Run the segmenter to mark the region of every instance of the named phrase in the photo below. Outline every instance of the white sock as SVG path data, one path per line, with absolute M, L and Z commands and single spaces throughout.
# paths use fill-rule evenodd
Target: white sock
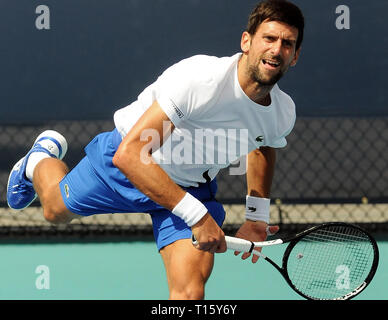
M 59 151 L 58 147 L 52 140 L 48 139 L 44 139 L 38 142 L 38 144 L 42 147 L 47 150 L 58 158 L 59 156 Z
M 46 158 L 50 158 L 50 157 L 47 153 L 41 152 L 33 152 L 29 157 L 27 162 L 26 169 L 26 177 L 31 181 L 33 181 L 33 173 L 36 166 L 40 161 Z

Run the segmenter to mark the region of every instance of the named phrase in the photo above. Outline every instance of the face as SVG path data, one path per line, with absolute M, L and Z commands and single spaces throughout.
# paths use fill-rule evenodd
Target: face
M 252 80 L 260 85 L 267 86 L 272 86 L 279 81 L 282 76 L 286 73 L 289 67 L 296 65 L 300 50 L 296 51 L 296 42 L 298 34 L 298 29 L 284 23 L 276 21 L 269 21 L 261 23 L 253 36 L 246 32 L 243 33 L 241 44 L 242 51 L 247 55 L 247 71 L 249 76 Z

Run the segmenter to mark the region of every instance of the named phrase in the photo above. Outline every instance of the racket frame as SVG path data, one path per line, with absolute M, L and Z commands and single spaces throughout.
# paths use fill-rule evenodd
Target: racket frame
M 330 226 L 336 226 L 351 227 L 358 230 L 366 235 L 372 245 L 373 250 L 374 254 L 372 265 L 370 270 L 366 278 L 362 284 L 350 292 L 333 300 L 349 300 L 353 298 L 363 291 L 370 283 L 374 276 L 376 272 L 378 266 L 379 258 L 379 252 L 377 244 L 375 239 L 371 236 L 369 232 L 358 226 L 353 224 L 341 222 L 329 222 L 308 229 L 298 234 L 294 237 L 290 239 L 284 240 L 284 242 L 289 242 L 289 243 L 283 255 L 282 264 L 282 268 L 283 272 L 281 273 L 284 277 L 293 290 L 305 298 L 311 300 L 315 300 L 311 297 L 301 292 L 297 289 L 289 277 L 287 270 L 288 258 L 292 250 L 299 241 L 306 236 L 311 233 L 317 230 Z
M 250 250 L 246 250 L 245 252 L 250 252 L 263 258 L 278 270 L 292 289 L 301 296 L 309 300 L 318 300 L 309 296 L 298 290 L 289 277 L 287 269 L 288 259 L 292 250 L 299 241 L 306 236 L 317 230 L 331 226 L 338 226 L 351 227 L 357 229 L 366 235 L 372 245 L 374 253 L 374 257 L 370 272 L 362 284 L 351 292 L 335 299 L 336 300 L 350 300 L 360 293 L 369 285 L 375 274 L 378 266 L 379 258 L 379 252 L 377 244 L 374 238 L 369 233 L 359 226 L 353 224 L 342 222 L 328 222 L 312 227 L 293 236 L 274 240 L 259 242 L 250 242 Z M 255 247 L 260 247 L 283 244 L 288 243 L 288 245 L 284 252 L 282 260 L 282 265 L 281 267 L 268 257 L 259 251 L 252 249 Z M 231 247 L 227 248 L 236 251 L 241 251 Z M 228 237 L 230 241 L 234 237 Z

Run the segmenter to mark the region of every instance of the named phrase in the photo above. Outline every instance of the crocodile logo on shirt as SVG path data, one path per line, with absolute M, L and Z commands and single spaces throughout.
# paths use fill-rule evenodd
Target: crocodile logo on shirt
M 66 183 L 64 186 L 64 190 L 67 198 L 69 198 L 69 187 Z
M 256 139 L 254 139 L 258 142 L 263 142 L 264 138 L 261 134 L 260 136 L 256 137 Z

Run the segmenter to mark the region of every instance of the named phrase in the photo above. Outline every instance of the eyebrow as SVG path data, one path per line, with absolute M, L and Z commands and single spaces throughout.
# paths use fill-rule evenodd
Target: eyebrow
M 276 38 L 280 38 L 278 36 L 271 33 L 264 32 L 263 35 L 263 36 L 267 36 Z M 296 38 L 295 40 L 292 36 L 291 38 L 282 38 L 282 40 L 288 41 L 294 43 L 296 43 Z

